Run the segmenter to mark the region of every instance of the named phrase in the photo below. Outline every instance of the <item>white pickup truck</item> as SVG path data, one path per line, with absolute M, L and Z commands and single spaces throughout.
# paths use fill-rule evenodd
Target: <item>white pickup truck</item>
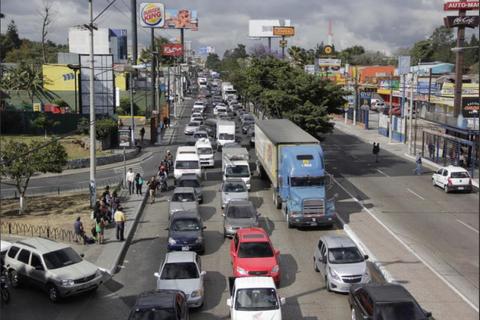
M 229 278 L 230 292 L 230 297 L 227 301 L 227 305 L 230 309 L 230 320 L 282 320 L 281 308 L 281 305 L 285 304 L 285 299 L 278 296 L 277 290 L 272 277 L 249 277 L 233 278 Z

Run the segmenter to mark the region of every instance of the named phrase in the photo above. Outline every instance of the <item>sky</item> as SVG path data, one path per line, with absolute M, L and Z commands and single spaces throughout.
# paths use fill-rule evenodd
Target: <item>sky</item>
M 331 19 L 333 27 L 333 44 L 340 50 L 355 45 L 361 45 L 368 50 L 380 51 L 386 54 L 393 54 L 399 48 L 411 47 L 416 41 L 428 38 L 435 28 L 443 24 L 443 17 L 448 14 L 443 9 L 444 0 L 306 0 L 244 0 L 240 1 L 226 0 L 166 0 L 164 1 L 151 1 L 164 3 L 166 8 L 186 8 L 197 10 L 199 19 L 199 31 L 185 31 L 185 40 L 191 40 L 194 49 L 203 46 L 213 46 L 218 54 L 222 55 L 225 49 L 234 48 L 239 42 L 251 47 L 260 44 L 267 44 L 266 40 L 253 40 L 248 38 L 248 20 L 253 19 L 290 19 L 296 30 L 296 35 L 288 40 L 288 46 L 293 45 L 310 48 L 323 41 L 327 43 L 328 24 Z M 1 24 L 1 32 L 4 33 L 10 20 L 15 20 L 21 38 L 39 40 L 41 36 L 41 12 L 45 2 L 49 2 L 53 12 L 53 20 L 47 38 L 53 42 L 67 44 L 68 27 L 89 23 L 88 0 L 0 0 L 1 6 L 0 11 L 6 15 Z M 98 27 L 125 28 L 130 36 L 130 0 L 117 0 L 98 20 Z M 148 45 L 150 32 L 138 24 L 138 36 L 139 44 Z M 113 0 L 94 0 L 94 17 Z M 160 30 L 155 33 L 168 38 L 178 37 L 179 30 Z M 272 40 L 274 48 L 278 45 L 278 40 Z M 137 5 L 145 1 L 137 0 Z

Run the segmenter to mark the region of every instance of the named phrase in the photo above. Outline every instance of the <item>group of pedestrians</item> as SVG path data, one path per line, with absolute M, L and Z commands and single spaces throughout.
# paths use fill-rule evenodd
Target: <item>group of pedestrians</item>
M 142 190 L 144 182 L 144 180 L 140 173 L 134 173 L 132 168 L 129 168 L 127 173 L 126 176 L 127 186 L 128 184 L 129 195 L 131 195 L 135 193 L 138 195 L 142 195 Z

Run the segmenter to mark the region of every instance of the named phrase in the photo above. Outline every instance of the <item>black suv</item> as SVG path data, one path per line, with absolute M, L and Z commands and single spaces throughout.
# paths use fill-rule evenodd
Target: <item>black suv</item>
M 351 309 L 351 320 L 357 319 L 380 320 L 388 319 L 389 320 L 401 320 L 405 319 L 418 320 L 426 320 L 431 318 L 431 313 L 423 310 L 415 299 L 403 286 L 396 284 L 355 284 L 351 286 L 349 293 L 349 302 Z
M 155 320 L 170 319 L 187 320 L 189 319 L 189 315 L 186 296 L 182 291 L 176 290 L 169 290 L 164 289 L 158 290 L 144 292 L 139 295 L 132 310 L 131 311 L 128 319 L 131 320 L 150 319 Z

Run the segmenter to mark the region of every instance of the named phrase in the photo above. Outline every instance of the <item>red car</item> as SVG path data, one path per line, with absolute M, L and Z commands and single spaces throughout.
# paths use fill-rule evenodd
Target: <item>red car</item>
M 280 254 L 279 250 L 275 250 L 271 242 L 267 233 L 261 228 L 243 228 L 238 230 L 235 234 L 231 242 L 230 249 L 234 277 L 263 276 L 272 277 L 277 286 L 279 286 L 280 280 L 280 267 L 278 259 Z

